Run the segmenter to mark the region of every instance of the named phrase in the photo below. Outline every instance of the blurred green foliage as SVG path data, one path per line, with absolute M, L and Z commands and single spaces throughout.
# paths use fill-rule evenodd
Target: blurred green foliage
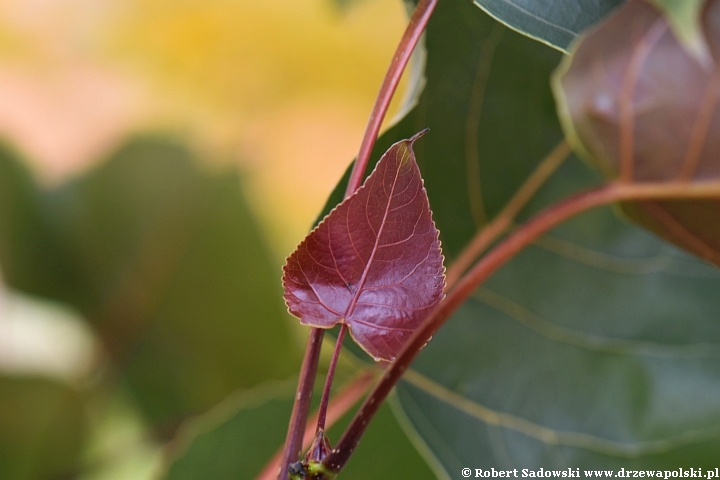
M 292 407 L 295 381 L 282 384 L 266 385 L 229 400 L 196 421 L 191 422 L 181 434 L 175 448 L 175 456 L 168 468 L 166 480 L 217 480 L 254 478 L 283 443 Z M 429 479 L 435 478 L 432 472 L 405 435 L 392 414 L 388 404 L 379 411 L 354 455 L 353 460 L 343 472 L 341 477 L 349 480 L 370 478 L 379 479 L 398 479 L 402 478 Z M 337 440 L 352 416 L 348 415 L 327 431 L 332 443 Z
M 58 382 L 45 379 L 24 377 L 10 378 L 0 376 L 0 478 L 5 480 L 70 479 L 77 473 L 87 426 L 82 395 L 74 389 Z
M 139 138 L 129 142 L 94 170 L 52 190 L 40 189 L 17 157 L 5 149 L 0 155 L 0 260 L 8 286 L 67 303 L 81 312 L 102 341 L 104 358 L 101 384 L 118 384 L 129 393 L 156 435 L 170 436 L 183 417 L 205 411 L 236 390 L 251 387 L 265 380 L 287 378 L 299 361 L 299 346 L 293 337 L 282 300 L 278 268 L 241 192 L 241 182 L 236 174 L 203 171 L 191 153 L 176 142 L 160 138 Z M 54 442 L 60 452 L 79 447 L 82 422 L 75 422 L 77 402 L 56 403 L 57 413 L 65 418 L 68 440 L 37 444 L 49 448 Z M 14 382 L 12 390 L 31 399 L 40 394 L 38 385 Z M 30 445 L 15 438 L 20 429 L 0 429 L 2 444 Z M 0 462 L 0 479 L 9 475 L 4 463 Z M 52 478 L 39 474 L 17 478 Z M 27 413 L 36 410 L 30 402 L 25 405 Z M 67 387 L 53 386 L 69 395 Z M 74 456 L 67 456 L 63 469 Z M 58 454 L 48 452 L 48 460 Z

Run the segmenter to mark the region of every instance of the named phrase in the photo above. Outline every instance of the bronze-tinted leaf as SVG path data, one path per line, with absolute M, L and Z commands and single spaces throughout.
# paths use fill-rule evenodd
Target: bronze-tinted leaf
M 353 339 L 375 359 L 392 360 L 427 313 L 441 299 L 444 282 L 444 268 L 438 235 L 412 147 L 416 137 L 398 142 L 387 151 L 362 187 L 333 210 L 306 238 L 288 259 L 284 271 L 285 299 L 290 311 L 305 324 L 328 329 L 339 323 L 348 324 Z
M 555 87 L 565 128 L 579 150 L 584 151 L 608 176 L 631 182 L 702 182 L 720 179 L 720 116 L 717 111 L 720 100 L 720 1 L 710 0 L 702 13 L 702 26 L 713 61 L 711 66 L 704 65 L 679 42 L 664 16 L 650 4 L 636 0 L 627 3 L 581 41 L 571 59 L 562 66 Z M 625 212 L 634 220 L 673 242 L 720 266 L 720 201 L 704 200 L 700 201 L 678 201 L 644 202 L 624 206 Z

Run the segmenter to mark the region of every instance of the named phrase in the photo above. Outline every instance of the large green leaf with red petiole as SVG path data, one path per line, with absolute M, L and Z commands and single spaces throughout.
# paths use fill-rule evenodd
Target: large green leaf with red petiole
M 398 399 L 411 423 L 451 478 L 459 477 L 461 468 L 676 468 L 680 463 L 714 467 L 720 442 L 720 378 L 719 271 L 618 217 L 605 207 L 571 220 L 536 242 L 500 270 L 461 307 L 425 347 L 398 386 Z M 378 141 L 374 159 L 392 143 L 427 125 L 432 133 L 418 143 L 416 153 L 447 257 L 454 260 L 476 230 L 495 217 L 541 160 L 563 138 L 549 85 L 549 77 L 562 55 L 501 26 L 466 2 L 448 0 L 439 4 L 427 31 L 427 83 L 415 109 Z M 602 183 L 602 178 L 573 157 L 562 166 L 520 215 L 520 221 L 571 193 Z M 339 185 L 327 209 L 339 201 L 345 186 Z
M 329 214 L 300 244 L 287 261 L 284 270 L 285 299 L 291 313 L 300 318 L 301 323 L 321 328 L 330 328 L 339 323 L 346 323 L 354 340 L 376 360 L 393 360 L 415 329 L 441 298 L 444 285 L 444 266 L 438 235 L 412 147 L 418 136 L 394 144 L 382 157 L 363 185 Z
M 556 93 L 560 97 L 565 128 L 577 147 L 611 177 L 619 177 L 625 181 L 670 183 L 711 182 L 720 180 L 720 116 L 718 110 L 720 97 L 720 1 L 708 1 L 702 16 L 704 31 L 712 57 L 711 65 L 704 65 L 683 47 L 660 12 L 647 3 L 632 0 L 580 42 L 571 60 L 566 61 L 556 81 Z M 626 204 L 623 209 L 632 218 L 671 241 L 720 266 L 720 199 L 705 200 L 652 201 Z

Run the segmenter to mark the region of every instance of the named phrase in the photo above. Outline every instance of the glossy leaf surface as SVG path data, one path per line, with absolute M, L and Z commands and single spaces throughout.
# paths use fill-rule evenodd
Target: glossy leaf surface
M 561 50 L 566 51 L 572 41 L 585 29 L 599 21 L 624 0 L 600 0 L 579 2 L 575 0 L 474 0 L 475 4 L 506 25 L 522 33 Z
M 556 90 L 561 99 L 565 125 L 578 148 L 582 150 L 610 176 L 636 182 L 703 182 L 720 180 L 720 117 L 718 113 L 720 93 L 720 1 L 709 1 L 703 15 L 703 24 L 715 67 L 704 66 L 683 47 L 660 12 L 647 3 L 634 1 L 625 5 L 582 41 L 558 81 Z M 625 211 L 634 219 L 671 241 L 720 266 L 720 200 L 647 202 L 626 206 Z
M 284 271 L 285 298 L 290 311 L 304 324 L 322 328 L 329 328 L 339 323 L 347 323 L 354 339 L 375 359 L 392 360 L 427 313 L 441 299 L 444 282 L 444 268 L 438 233 L 433 222 L 427 196 L 412 148 L 414 138 L 396 143 L 385 154 L 360 189 L 331 212 L 306 238 L 288 259 Z
M 681 464 L 715 465 L 720 442 L 720 407 L 715 400 L 720 390 L 719 352 L 720 274 L 716 269 L 677 249 L 637 226 L 620 220 L 609 207 L 585 214 L 541 239 L 498 272 L 460 308 L 420 354 L 397 389 L 401 405 L 428 448 L 447 472 L 439 478 L 461 478 L 461 469 L 473 464 L 487 469 L 588 467 L 592 469 L 647 466 L 674 468 Z M 426 125 L 433 131 L 416 149 L 445 253 L 451 261 L 479 228 L 495 217 L 537 165 L 562 138 L 548 79 L 561 59 L 560 53 L 506 29 L 464 1 L 440 2 L 427 31 L 427 84 L 416 109 L 380 139 L 375 158 L 391 143 Z M 604 180 L 574 157 L 564 164 L 520 215 L 519 222 L 571 193 L 600 184 Z M 342 196 L 344 184 L 333 195 Z

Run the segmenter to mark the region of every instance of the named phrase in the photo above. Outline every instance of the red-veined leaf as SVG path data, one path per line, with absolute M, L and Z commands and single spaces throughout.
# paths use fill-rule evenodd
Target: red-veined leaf
M 339 323 L 347 324 L 355 341 L 375 359 L 392 360 L 432 307 L 441 300 L 444 283 L 444 269 L 437 229 L 434 224 L 427 196 L 411 146 L 422 133 L 396 143 L 385 153 L 363 185 L 329 214 L 303 241 L 288 259 L 284 271 L 285 299 L 290 311 L 304 324 L 322 328 L 329 328 Z
M 575 147 L 600 166 L 607 175 L 629 182 L 659 182 L 696 183 L 720 180 L 720 114 L 720 0 L 711 0 L 705 4 L 700 21 L 712 58 L 709 67 L 689 52 L 674 34 L 667 19 L 648 2 L 629 1 L 584 38 L 577 46 L 572 57 L 565 61 L 555 82 L 561 117 Z M 720 202 L 716 199 L 627 202 L 621 206 L 630 218 L 668 240 L 720 266 Z

